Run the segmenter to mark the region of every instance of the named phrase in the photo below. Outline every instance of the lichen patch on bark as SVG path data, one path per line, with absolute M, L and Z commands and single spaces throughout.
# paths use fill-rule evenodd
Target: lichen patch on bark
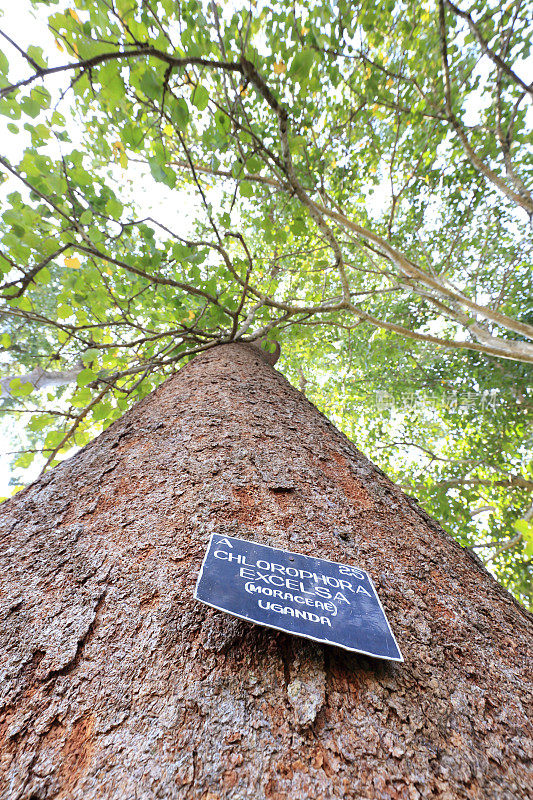
M 326 679 L 323 646 L 306 642 L 300 642 L 289 670 L 290 680 L 287 686 L 287 692 L 288 700 L 293 710 L 296 722 L 300 726 L 304 727 L 314 722 L 325 701 Z

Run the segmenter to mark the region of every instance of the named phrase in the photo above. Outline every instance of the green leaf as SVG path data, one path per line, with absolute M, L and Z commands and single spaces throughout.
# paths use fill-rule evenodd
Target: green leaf
M 233 177 L 236 179 L 240 176 L 243 171 L 243 165 L 240 160 L 236 160 L 232 165 L 230 171 Z
M 99 350 L 94 348 L 90 348 L 84 352 L 81 357 L 83 364 L 87 366 L 97 359 L 99 355 Z
M 98 375 L 90 369 L 86 368 L 81 371 L 77 377 L 76 382 L 79 387 L 84 387 L 88 384 L 96 380 Z
M 533 556 L 533 524 L 524 519 L 520 519 L 513 523 L 518 533 L 522 534 L 524 541 L 524 550 L 527 556 Z
M 14 463 L 16 467 L 24 469 L 28 468 L 32 463 L 36 454 L 32 452 L 26 452 L 17 458 Z
M 230 121 L 226 115 L 221 111 L 217 111 L 215 114 L 215 124 L 217 129 L 220 133 L 225 134 L 229 131 L 230 127 Z
M 7 97 L 0 99 L 0 114 L 9 117 L 13 119 L 19 119 L 21 116 L 21 104 L 12 97 L 7 96 Z
M 73 312 L 72 308 L 65 305 L 60 305 L 56 310 L 56 315 L 58 319 L 63 320 L 69 318 Z
M 166 174 L 163 166 L 157 158 L 149 158 L 148 161 L 151 173 L 154 179 L 159 182 L 165 182 L 166 178 Z
M 41 111 L 41 107 L 38 101 L 32 98 L 26 97 L 21 101 L 20 106 L 24 113 L 33 118 L 37 117 Z
M 122 140 L 128 145 L 133 148 L 137 148 L 142 141 L 143 137 L 142 127 L 141 129 L 130 121 L 126 121 L 122 130 Z
M 121 217 L 123 210 L 123 206 L 115 197 L 111 197 L 106 201 L 105 209 L 109 216 L 117 220 Z
M 93 408 L 92 413 L 92 417 L 95 421 L 99 421 L 109 417 L 112 413 L 112 406 L 108 403 L 102 402 L 104 403 L 99 403 Z
M 4 333 L 0 336 L 0 340 L 2 345 L 5 349 L 9 349 L 10 348 L 12 343 L 11 337 L 8 333 Z
M 514 522 L 514 526 L 518 533 L 519 533 L 526 538 L 530 538 L 533 537 L 533 525 L 523 518 Z
M 40 432 L 54 421 L 54 416 L 48 414 L 40 413 L 31 417 L 28 427 L 31 431 Z
M 87 209 L 87 210 L 83 211 L 79 218 L 79 222 L 83 225 L 87 225 L 91 224 L 93 219 L 93 215 L 91 211 Z
M 44 444 L 47 449 L 55 449 L 60 444 L 64 437 L 64 433 L 60 430 L 49 431 L 45 438 Z
M 292 61 L 289 74 L 301 83 L 301 82 L 308 78 L 315 61 L 315 52 L 310 49 L 304 49 L 295 55 Z
M 185 100 L 181 98 L 176 101 L 173 97 L 170 107 L 171 118 L 174 124 L 179 130 L 184 131 L 187 127 L 190 118 L 190 114 L 188 106 Z
M 0 76 L 7 76 L 9 71 L 9 63 L 8 59 L 2 51 L 0 51 Z
M 43 267 L 37 274 L 34 279 L 37 284 L 44 285 L 50 283 L 52 277 L 50 271 L 47 267 Z
M 162 86 L 161 82 L 157 75 L 148 67 L 143 74 L 139 82 L 139 85 L 142 91 L 151 99 L 155 100 L 161 94 Z
M 15 378 L 10 381 L 9 386 L 9 390 L 11 394 L 15 397 L 24 397 L 30 395 L 34 390 L 34 386 L 29 382 L 24 382 L 23 384 L 20 378 Z
M 246 170 L 251 174 L 255 174 L 260 172 L 263 166 L 263 162 L 257 157 L 253 157 L 246 160 Z
M 239 185 L 239 189 L 240 193 L 243 197 L 248 198 L 252 197 L 254 193 L 252 184 L 247 181 L 242 181 Z
M 527 556 L 533 556 L 533 524 L 524 519 L 520 519 L 513 523 L 516 530 L 522 535 L 524 543 L 524 551 Z
M 24 296 L 18 300 L 17 303 L 17 307 L 22 310 L 28 312 L 32 311 L 32 306 L 30 300 L 26 297 Z
M 305 234 L 307 230 L 306 225 L 303 219 L 297 217 L 291 226 L 291 230 L 293 234 L 297 236 Z
M 43 68 L 47 68 L 47 63 L 44 57 L 43 50 L 41 47 L 34 45 L 30 45 L 27 50 L 27 54 L 37 63 L 39 67 Z
M 88 405 L 92 398 L 92 391 L 88 388 L 84 387 L 76 391 L 71 401 L 73 406 L 77 408 L 82 408 Z
M 192 98 L 192 101 L 198 110 L 203 111 L 207 107 L 209 99 L 209 93 L 203 86 L 199 85 L 195 87 Z

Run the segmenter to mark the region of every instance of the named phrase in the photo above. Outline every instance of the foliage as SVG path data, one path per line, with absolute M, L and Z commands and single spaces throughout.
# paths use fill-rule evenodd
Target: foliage
M 533 480 L 527 450 L 531 400 L 527 375 L 533 358 L 529 234 L 533 159 L 527 132 L 527 112 L 533 91 L 521 77 L 521 64 L 529 55 L 531 38 L 522 2 L 513 0 L 504 8 L 475 1 L 467 11 L 451 3 L 313 1 L 303 5 L 185 1 L 79 0 L 71 5 L 34 0 L 56 41 L 56 51 L 21 47 L 8 30 L 0 60 L 0 109 L 8 131 L 28 144 L 14 159 L 1 156 L 6 196 L 1 225 L 3 385 L 6 410 L 26 420 L 30 446 L 15 462 L 22 470 L 43 453 L 45 468 L 87 441 L 195 353 L 223 342 L 274 336 L 284 343 L 283 368 L 383 466 L 412 491 L 465 544 L 478 549 L 499 576 L 525 603 L 531 599 L 527 530 L 516 521 L 529 519 Z M 158 193 L 162 198 L 156 213 L 148 205 Z

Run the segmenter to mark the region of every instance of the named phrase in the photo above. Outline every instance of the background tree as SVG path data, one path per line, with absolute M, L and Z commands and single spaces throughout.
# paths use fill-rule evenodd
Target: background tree
M 532 90 L 522 76 L 531 41 L 526 6 L 519 0 L 497 9 L 478 3 L 464 9 L 453 4 L 315 2 L 287 9 L 286 3 L 256 5 L 92 0 L 73 4 L 34 3 L 37 8 L 51 6 L 47 24 L 56 42 L 55 53 L 19 45 L 7 19 L 0 109 L 12 134 L 29 139 L 21 156 L 1 158 L 7 199 L 2 219 L 4 389 L 6 410 L 27 421 L 28 449 L 16 462 L 24 470 L 39 453 L 45 468 L 88 441 L 194 354 L 220 343 L 274 335 L 283 341 L 284 369 L 388 470 L 417 493 L 463 542 L 477 547 L 505 583 L 527 603 L 532 544 L 529 524 L 532 480 L 528 428 L 531 411 L 530 364 L 533 360 L 529 231 L 532 159 L 526 125 Z M 149 197 L 160 191 L 166 208 L 149 211 Z

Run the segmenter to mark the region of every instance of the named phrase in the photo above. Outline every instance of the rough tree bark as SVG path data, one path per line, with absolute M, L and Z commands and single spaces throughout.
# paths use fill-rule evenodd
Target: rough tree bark
M 250 346 L 226 344 L 197 357 L 89 445 L 2 506 L 2 668 L 0 734 L 2 798 L 112 800 L 135 798 L 239 799 L 370 798 L 524 798 L 531 795 L 528 771 L 526 643 L 532 620 L 468 552 L 462 549 L 371 463 Z M 371 573 L 405 658 L 405 664 L 377 661 L 249 624 L 194 602 L 192 592 L 208 538 L 215 531 L 360 566 Z

